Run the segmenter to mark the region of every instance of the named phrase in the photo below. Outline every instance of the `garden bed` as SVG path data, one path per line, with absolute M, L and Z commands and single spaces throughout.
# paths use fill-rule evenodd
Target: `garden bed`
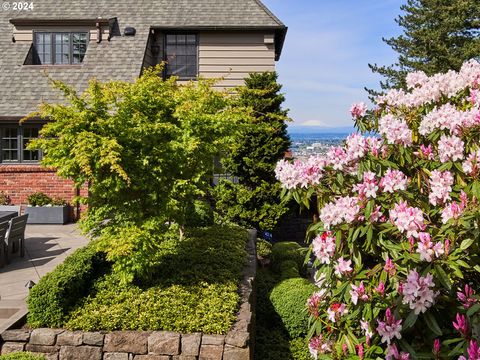
M 95 251 L 87 248 L 72 256 L 74 261 L 67 261 L 42 280 L 33 291 L 29 299 L 30 309 L 28 327 L 3 333 L 3 352 L 22 351 L 51 354 L 48 358 L 73 359 L 167 359 L 171 356 L 181 356 L 179 359 L 194 359 L 198 356 L 211 359 L 251 359 L 250 332 L 252 325 L 252 284 L 256 271 L 254 237 L 246 244 L 246 232 L 238 228 L 216 226 L 211 228 L 191 230 L 183 240 L 165 240 L 155 268 L 154 282 L 147 284 L 118 285 L 115 277 Z M 89 284 L 90 293 L 79 296 L 82 287 L 77 284 L 83 280 L 83 285 Z M 81 279 L 77 279 L 79 272 L 72 266 L 82 262 L 83 274 Z M 69 274 L 67 267 L 73 267 L 70 280 L 64 277 Z M 57 284 L 58 289 L 52 289 L 52 284 Z

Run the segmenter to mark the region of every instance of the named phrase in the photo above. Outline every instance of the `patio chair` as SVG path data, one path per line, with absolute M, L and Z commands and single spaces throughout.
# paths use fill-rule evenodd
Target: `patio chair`
M 7 261 L 7 255 L 6 236 L 7 232 L 9 228 L 10 224 L 9 222 L 2 222 L 4 223 L 0 223 L 0 268 L 4 267 Z
M 28 218 L 28 214 L 16 217 L 10 220 L 10 226 L 6 236 L 7 258 L 7 264 L 8 262 L 8 256 L 16 252 L 18 246 L 19 248 L 21 257 L 25 257 L 25 231 L 27 223 Z

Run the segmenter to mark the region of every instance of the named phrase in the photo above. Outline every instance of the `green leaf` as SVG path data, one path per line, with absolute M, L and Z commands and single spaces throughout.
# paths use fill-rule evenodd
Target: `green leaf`
M 467 314 L 468 317 L 472 317 L 475 314 L 480 310 L 480 303 L 477 303 L 473 305 L 473 306 L 468 309 Z
M 435 318 L 429 310 L 428 312 L 424 313 L 424 315 L 423 316 L 427 325 L 434 334 L 438 336 L 442 336 L 443 333 L 442 332 Z
M 435 265 L 435 271 L 437 276 L 441 283 L 446 289 L 450 291 L 451 289 L 451 284 L 450 280 L 448 276 L 445 272 L 439 265 Z
M 460 249 L 464 251 L 465 250 L 469 248 L 474 242 L 474 240 L 472 239 L 465 239 L 460 245 Z
M 413 326 L 416 322 L 418 318 L 418 315 L 415 314 L 414 311 L 411 311 L 405 320 L 402 327 L 403 329 L 407 329 Z

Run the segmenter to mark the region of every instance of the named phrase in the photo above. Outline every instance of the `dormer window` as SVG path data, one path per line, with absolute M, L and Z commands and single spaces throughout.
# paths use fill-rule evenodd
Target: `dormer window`
M 34 64 L 39 65 L 63 65 L 80 64 L 83 62 L 86 52 L 89 38 L 87 32 L 34 32 Z

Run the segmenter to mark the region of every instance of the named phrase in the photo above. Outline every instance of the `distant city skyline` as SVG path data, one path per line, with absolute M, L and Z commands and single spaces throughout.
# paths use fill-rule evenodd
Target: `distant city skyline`
M 398 0 L 369 1 L 365 0 L 340 0 L 336 1 L 316 0 L 262 0 L 289 28 L 281 59 L 277 64 L 279 80 L 284 86 L 283 90 L 287 99 L 285 106 L 290 109 L 289 115 L 295 121 L 289 126 L 342 127 L 354 126 L 349 114 L 350 105 L 354 102 L 363 101 L 368 103 L 368 97 L 363 87 L 378 88 L 380 77 L 369 70 L 368 63 L 391 64 L 396 62 L 397 54 L 382 41 L 382 37 L 387 38 L 401 34 L 401 29 L 394 20 L 400 13 L 400 6 L 406 1 Z

